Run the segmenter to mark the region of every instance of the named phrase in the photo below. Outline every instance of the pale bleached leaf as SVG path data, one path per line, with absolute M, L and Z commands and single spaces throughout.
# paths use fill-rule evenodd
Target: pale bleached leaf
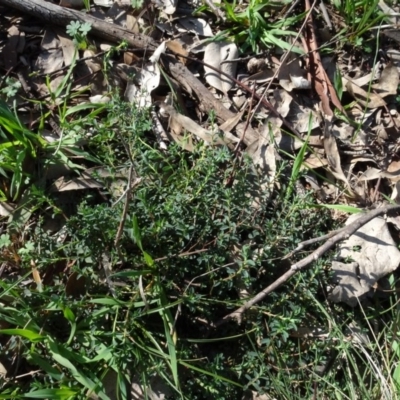
M 93 3 L 98 6 L 101 7 L 110 7 L 114 4 L 114 0 L 93 0 Z
M 94 179 L 90 178 L 83 177 L 79 177 L 73 178 L 67 181 L 62 177 L 55 181 L 50 189 L 51 193 L 59 192 L 90 189 L 97 188 L 102 188 L 103 184 L 100 183 Z
M 397 269 L 400 262 L 400 252 L 390 233 L 385 219 L 378 216 L 363 226 L 346 240 L 339 245 L 337 260 L 332 263 L 332 267 L 337 285 L 332 292 L 330 296 L 331 300 L 337 302 L 344 302 L 352 306 L 357 306 L 359 298 L 369 292 L 376 284 L 378 280 Z M 347 225 L 359 218 L 363 214 L 352 214 L 346 222 Z M 346 260 L 352 260 L 352 262 L 346 262 Z
M 64 59 L 64 65 L 67 66 L 71 65 L 74 59 L 74 57 L 79 57 L 79 55 L 71 38 L 64 34 L 58 33 L 58 37 L 60 41 Z
M 153 2 L 156 6 L 158 8 L 162 10 L 163 10 L 164 13 L 170 15 L 175 13 L 178 1 L 179 0 L 154 0 Z
M 218 70 L 220 70 L 229 76 L 235 78 L 236 74 L 237 62 L 229 62 L 221 63 L 225 61 L 233 60 L 238 58 L 238 48 L 234 43 L 224 42 L 213 42 L 208 44 L 205 50 L 204 58 L 204 62 Z M 225 93 L 231 89 L 234 84 L 232 80 L 209 67 L 205 66 L 204 68 L 206 73 L 205 76 L 207 83 L 219 90 Z
M 111 101 L 111 97 L 105 95 L 99 94 L 89 97 L 89 99 L 90 103 L 97 104 L 106 104 L 110 102 Z
M 166 49 L 166 41 L 163 41 L 156 49 L 151 57 L 149 57 L 149 61 L 152 63 L 154 63 L 158 62 L 161 55 L 165 53 Z
M 151 93 L 154 89 L 158 87 L 160 83 L 160 77 L 161 73 L 157 63 L 150 63 L 145 64 L 138 74 L 134 77 L 136 82 L 140 88 L 139 98 L 137 99 L 140 107 L 151 106 Z
M 361 181 L 366 181 L 378 179 L 381 175 L 381 170 L 380 170 L 376 168 L 369 168 L 366 170 L 359 176 L 358 180 Z
M 384 69 L 381 74 L 378 84 L 373 85 L 373 89 L 377 91 L 378 94 L 382 97 L 384 97 L 397 94 L 399 83 L 399 73 L 396 66 L 390 62 Z
M 280 62 L 275 59 L 275 63 L 280 64 L 279 71 L 278 75 L 279 83 L 284 89 L 290 92 L 294 89 L 306 89 L 311 87 L 311 82 L 307 81 L 306 72 L 301 66 L 301 62 L 299 58 L 295 53 L 291 53 L 287 57 L 285 52 L 282 58 L 282 61 Z

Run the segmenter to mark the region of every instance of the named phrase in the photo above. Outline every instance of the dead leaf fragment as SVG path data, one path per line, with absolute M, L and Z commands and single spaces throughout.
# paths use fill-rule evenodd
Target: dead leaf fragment
M 371 92 L 369 93 L 346 78 L 342 77 L 343 86 L 345 86 L 347 90 L 356 101 L 363 106 L 369 108 L 376 108 L 386 106 L 386 102 L 382 98 L 382 97 L 377 94 Z
M 337 284 L 330 296 L 331 300 L 337 302 L 344 302 L 352 306 L 356 306 L 359 298 L 370 291 L 380 279 L 396 269 L 399 265 L 400 261 L 400 252 L 389 231 L 386 220 L 381 217 L 376 217 L 357 231 L 339 246 L 338 261 L 333 262 L 332 266 Z M 346 226 L 361 216 L 358 214 L 352 214 L 347 221 Z M 349 263 L 344 262 L 343 260 L 354 260 Z
M 8 39 L 6 44 L 3 49 L 2 54 L 1 53 L 4 63 L 4 65 L 7 70 L 15 67 L 17 63 L 17 48 L 20 36 L 20 33 L 18 29 L 15 25 L 12 25 L 8 31 Z
M 190 118 L 183 115 L 175 111 L 173 107 L 167 104 L 160 104 L 160 114 L 164 117 L 169 116 L 169 124 L 177 136 L 180 136 L 181 131 L 183 129 L 192 134 L 212 145 L 219 145 L 228 144 L 234 141 L 240 140 L 232 135 L 228 138 L 229 137 L 223 137 L 213 132 L 207 130 L 202 127 Z M 177 140 L 177 138 L 173 137 L 175 141 L 182 145 L 182 137 Z
M 225 61 L 233 60 L 238 58 L 238 48 L 234 43 L 224 42 L 213 42 L 208 44 L 205 50 L 204 58 L 204 62 L 208 64 L 216 69 L 221 71 L 231 77 L 235 78 L 236 74 L 237 62 L 229 62 L 221 63 Z M 206 73 L 205 76 L 207 83 L 219 90 L 225 93 L 229 91 L 233 86 L 234 82 L 226 76 L 219 73 L 213 69 L 206 66 L 204 68 Z
M 399 73 L 396 66 L 390 62 L 384 69 L 379 80 L 378 84 L 372 86 L 374 90 L 376 90 L 381 97 L 384 97 L 397 94 L 397 90 L 399 85 Z
M 104 185 L 91 178 L 79 177 L 73 178 L 66 182 L 64 177 L 62 177 L 55 181 L 50 190 L 50 192 L 62 192 L 67 191 L 80 190 L 98 188 L 102 188 Z
M 210 26 L 204 19 L 198 18 L 189 17 L 187 18 L 182 18 L 179 20 L 179 24 L 184 28 L 184 31 L 188 31 L 196 34 L 200 36 L 211 37 L 215 36 L 214 35 Z
M 328 163 L 335 178 L 340 180 L 346 183 L 347 187 L 350 188 L 349 183 L 342 170 L 340 157 L 335 137 L 331 133 L 332 129 L 332 125 L 333 117 L 326 115 L 325 118 L 324 141 L 324 147 Z

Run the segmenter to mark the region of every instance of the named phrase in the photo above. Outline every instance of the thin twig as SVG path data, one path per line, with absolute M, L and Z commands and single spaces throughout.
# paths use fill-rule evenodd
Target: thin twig
M 248 301 L 242 306 L 215 323 L 213 326 L 218 327 L 232 320 L 236 320 L 237 322 L 241 322 L 242 314 L 254 305 L 264 299 L 269 294 L 274 291 L 294 275 L 313 262 L 317 260 L 337 243 L 348 238 L 364 225 L 373 219 L 383 214 L 386 214 L 400 209 L 400 205 L 388 205 L 381 208 L 375 209 L 368 212 L 349 225 L 339 231 L 337 234 L 330 238 L 313 252 L 302 260 L 292 265 L 290 269 L 279 278 Z
M 324 19 L 330 31 L 331 29 L 332 31 L 333 27 L 329 16 L 329 14 L 327 10 L 323 1 L 324 0 L 320 0 L 320 4 L 319 7 L 323 16 Z

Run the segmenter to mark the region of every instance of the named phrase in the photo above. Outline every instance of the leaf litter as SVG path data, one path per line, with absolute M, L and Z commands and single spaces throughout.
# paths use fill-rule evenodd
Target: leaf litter
M 7 10 L 7 24 L 2 29 L 6 36 L 2 43 L 1 67 L 6 71 L 21 72 L 29 82 L 34 97 L 48 98 L 60 88 L 69 68 L 73 67 L 75 75 L 70 87 L 74 104 L 100 103 L 111 101 L 110 91 L 116 89 L 122 92 L 126 101 L 138 103 L 140 107 L 159 106 L 153 118 L 154 132 L 163 151 L 168 151 L 169 142 L 175 141 L 186 151 L 193 151 L 196 141 L 203 141 L 209 145 L 226 145 L 233 150 L 238 146 L 252 158 L 255 166 L 267 178 L 261 189 L 269 192 L 274 187 L 278 163 L 286 151 L 294 156 L 301 150 L 308 136 L 303 166 L 309 176 L 305 178 L 319 202 L 336 201 L 343 205 L 370 206 L 387 195 L 397 202 L 400 179 L 397 172 L 398 131 L 400 126 L 396 96 L 399 84 L 400 54 L 389 41 L 386 47 L 388 59 L 374 65 L 372 73 L 363 71 L 354 60 L 346 61 L 346 54 L 330 61 L 330 68 L 339 72 L 336 83 L 321 59 L 316 36 L 310 18 L 301 42 L 294 45 L 309 57 L 299 57 L 299 52 L 282 53 L 282 49 L 271 55 L 271 61 L 252 52 L 243 52 L 234 42 L 223 40 L 210 40 L 220 32 L 205 17 L 197 18 L 180 13 L 180 1 L 169 0 L 156 3 L 165 16 L 152 27 L 146 17 L 148 9 L 128 10 L 111 2 L 94 2 L 101 7 L 111 7 L 107 12 L 107 19 L 136 33 L 152 28 L 152 37 L 168 36 L 162 39 L 157 52 L 138 54 L 128 49 L 106 66 L 98 50 L 111 44 L 103 40 L 93 41 L 89 49 L 76 53 L 74 41 L 59 28 L 39 21 L 27 29 L 23 19 L 13 19 L 13 11 Z M 385 219 L 377 217 L 339 245 L 337 259 L 331 264 L 337 284 L 330 295 L 331 299 L 355 306 L 367 294 L 375 291 L 380 279 L 398 268 L 400 255 Z M 51 181 L 52 192 L 96 190 L 104 189 L 104 184 L 89 176 L 72 177 L 66 174 Z M 215 111 L 218 124 L 205 126 L 206 114 L 211 108 Z M 255 100 L 254 93 L 269 100 L 276 114 Z M 4 200 L 1 214 L 8 217 L 16 205 Z M 388 29 L 382 35 L 400 42 L 398 29 Z M 174 75 L 167 63 L 166 58 L 173 59 L 183 73 Z M 22 206 L 26 200 L 21 199 L 17 204 L 24 212 L 21 221 L 28 222 L 32 214 Z M 185 95 L 176 96 L 172 104 L 166 102 L 172 86 Z M 214 98 L 213 105 L 203 103 L 205 91 Z M 36 110 L 32 109 L 29 124 L 34 126 Z M 76 163 L 74 153 L 65 153 L 65 157 Z M 54 103 L 62 104 L 62 89 Z M 238 86 L 239 74 L 247 89 Z M 24 94 L 20 89 L 18 102 L 23 103 Z M 294 130 L 290 133 L 284 123 L 284 118 Z M 232 100 L 237 95 L 242 96 L 241 104 Z M 82 156 L 81 169 L 89 167 Z M 254 57 L 252 63 L 246 63 L 246 56 Z M 312 8 L 307 1 L 306 12 Z M 97 10 L 96 16 L 106 14 Z M 195 63 L 191 58 L 205 63 Z

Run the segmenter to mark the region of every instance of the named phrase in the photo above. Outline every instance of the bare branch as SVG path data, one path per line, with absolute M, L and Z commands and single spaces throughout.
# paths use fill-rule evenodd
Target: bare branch
M 216 322 L 214 326 L 218 327 L 233 319 L 240 323 L 243 313 L 251 307 L 265 298 L 269 294 L 275 290 L 295 274 L 300 271 L 313 262 L 317 260 L 337 243 L 348 238 L 364 225 L 378 216 L 395 211 L 400 209 L 400 205 L 387 205 L 387 206 L 369 211 L 352 223 L 340 230 L 308 256 L 297 263 L 293 264 L 289 270 L 269 286 L 264 289 L 238 309 L 227 315 L 222 319 Z M 328 235 L 324 235 L 323 238 L 327 236 Z M 308 241 L 310 243 L 314 242 Z

